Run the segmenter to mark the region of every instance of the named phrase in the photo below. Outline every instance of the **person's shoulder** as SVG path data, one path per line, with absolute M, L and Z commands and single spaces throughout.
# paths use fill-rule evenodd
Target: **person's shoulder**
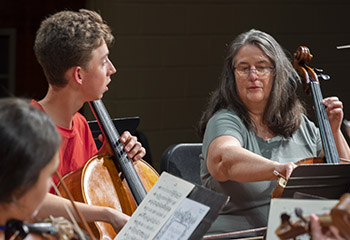
M 78 112 L 74 114 L 73 119 L 73 124 L 86 125 L 88 125 L 88 123 L 86 119 L 81 113 Z
M 217 129 L 218 127 L 223 129 L 227 129 L 229 127 L 233 127 L 237 129 L 241 129 L 245 127 L 243 122 L 237 113 L 237 112 L 231 109 L 219 109 L 209 120 L 207 126 L 214 127 L 214 129 Z
M 232 116 L 238 116 L 237 112 L 235 110 L 226 108 L 225 109 L 221 109 L 216 112 L 215 112 L 213 116 L 220 116 L 225 115 L 230 116 L 234 117 Z
M 299 129 L 303 131 L 311 132 L 315 134 L 318 132 L 318 129 L 314 122 L 309 119 L 305 114 L 301 114 L 301 122 L 300 127 Z
M 305 114 L 301 114 L 301 125 L 308 125 L 315 126 L 315 123 L 308 118 Z
M 44 111 L 44 110 L 42 106 L 41 106 L 39 102 L 33 99 L 32 99 L 29 104 L 29 105 L 42 111 L 43 113 Z
M 214 121 L 218 120 L 223 119 L 234 121 L 241 121 L 241 120 L 238 115 L 236 111 L 231 109 L 221 109 L 214 113 L 211 119 L 210 120 Z

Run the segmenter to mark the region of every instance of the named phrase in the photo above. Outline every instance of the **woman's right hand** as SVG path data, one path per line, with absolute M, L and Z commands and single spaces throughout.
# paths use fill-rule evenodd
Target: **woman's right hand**
M 291 175 L 292 171 L 298 166 L 295 163 L 291 162 L 287 163 L 278 163 L 275 168 L 276 171 L 282 175 L 288 180 Z

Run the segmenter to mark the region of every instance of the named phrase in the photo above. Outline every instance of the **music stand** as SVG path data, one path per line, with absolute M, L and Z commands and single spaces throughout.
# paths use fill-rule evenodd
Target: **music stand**
M 190 236 L 189 240 L 201 239 L 206 232 L 207 232 L 212 224 L 218 216 L 219 212 L 229 200 L 229 197 L 225 195 L 208 189 L 202 186 L 195 184 L 195 188 L 193 190 L 189 195 L 188 198 L 196 201 L 210 207 L 210 209 L 208 213 L 202 221 L 201 223 Z
M 349 192 L 350 186 L 350 164 L 307 164 L 303 165 L 298 165 L 293 171 L 291 176 L 288 180 L 287 184 L 283 191 L 281 198 L 292 198 L 298 194 L 312 195 L 323 198 L 332 199 L 338 199 L 345 193 Z

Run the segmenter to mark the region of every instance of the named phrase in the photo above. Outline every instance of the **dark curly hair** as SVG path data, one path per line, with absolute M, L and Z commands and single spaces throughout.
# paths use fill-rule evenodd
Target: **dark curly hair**
M 99 14 L 93 11 L 82 9 L 78 12 L 70 11 L 61 11 L 49 17 L 42 22 L 40 27 L 37 32 L 34 46 L 34 50 L 39 63 L 42 67 L 49 84 L 60 87 L 66 86 L 67 82 L 64 77 L 65 72 L 70 68 L 74 66 L 81 66 L 86 69 L 88 63 L 92 56 L 92 51 L 102 45 L 103 41 L 109 46 L 114 42 L 114 38 L 108 25 L 103 20 Z

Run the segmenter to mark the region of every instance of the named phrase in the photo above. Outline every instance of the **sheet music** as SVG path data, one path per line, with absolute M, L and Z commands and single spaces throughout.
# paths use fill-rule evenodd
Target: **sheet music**
M 271 202 L 268 223 L 267 234 L 266 239 L 273 240 L 279 240 L 278 236 L 275 234 L 275 230 L 278 228 L 281 223 L 281 217 L 280 217 L 282 213 L 286 213 L 291 216 L 291 220 L 295 221 L 299 220 L 295 213 L 295 208 L 298 207 L 303 210 L 303 216 L 308 216 L 312 213 L 317 215 L 321 215 L 326 213 L 330 211 L 340 200 L 331 200 L 297 199 L 281 199 L 272 199 Z M 297 237 L 296 240 L 309 240 L 310 236 L 306 234 Z
M 194 188 L 194 184 L 193 184 L 164 172 L 163 172 L 156 183 L 135 211 L 131 218 L 118 234 L 114 240 L 148 240 L 154 239 L 156 235 L 181 203 L 192 190 Z
M 155 240 L 173 240 L 180 239 L 178 240 L 188 239 L 201 221 L 205 216 L 208 212 L 210 208 L 207 206 L 187 198 L 185 198 L 180 205 L 176 210 L 172 216 L 157 235 Z

